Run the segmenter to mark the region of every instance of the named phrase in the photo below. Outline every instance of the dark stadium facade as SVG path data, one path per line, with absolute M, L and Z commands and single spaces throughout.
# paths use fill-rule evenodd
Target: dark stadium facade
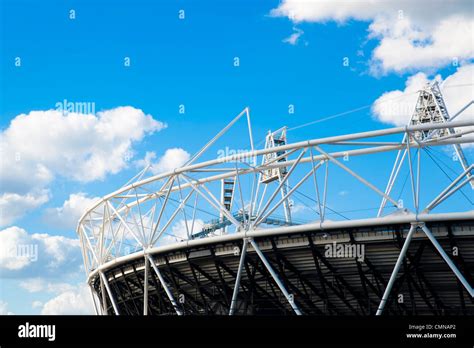
M 398 223 L 387 225 L 365 226 L 276 234 L 270 233 L 254 239 L 292 296 L 294 301 L 303 314 L 314 315 L 374 315 L 411 224 Z M 184 314 L 201 315 L 228 315 L 240 259 L 238 251 L 242 249 L 242 237 L 220 242 L 209 238 L 206 242 L 192 247 L 179 244 L 167 251 L 152 254 L 157 266 L 173 294 L 180 311 Z M 385 309 L 385 315 L 474 315 L 474 302 L 426 237 L 418 231 L 414 236 Z M 148 278 L 149 313 L 155 315 L 176 315 L 176 311 L 155 273 L 151 272 L 145 278 L 145 263 L 142 254 L 128 261 L 110 265 L 105 273 L 121 314 L 141 315 L 143 310 L 143 295 L 144 283 Z M 248 248 L 235 311 L 235 315 L 294 315 L 292 308 L 256 253 Z M 454 220 L 427 224 L 445 250 L 471 283 L 474 270 L 474 220 Z M 329 244 L 334 242 L 342 244 L 364 243 L 365 254 L 363 259 L 325 256 Z M 98 275 L 91 281 L 99 297 L 103 297 Z M 107 300 L 107 313 L 113 314 L 112 304 Z

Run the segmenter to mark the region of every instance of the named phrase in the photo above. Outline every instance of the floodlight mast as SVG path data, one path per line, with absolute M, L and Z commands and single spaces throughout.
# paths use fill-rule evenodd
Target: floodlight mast
M 446 128 L 429 129 L 413 132 L 409 140 L 405 133 L 402 142 L 415 142 L 419 144 L 428 144 L 435 141 L 449 138 L 460 137 L 461 135 L 474 132 L 474 130 L 470 130 L 458 132 L 450 126 L 451 122 L 465 111 L 474 101 L 471 101 L 450 119 L 438 82 L 427 83 L 419 92 L 414 112 L 409 122 L 410 126 L 426 124 L 446 124 Z M 401 168 L 410 149 L 406 148 L 403 150 L 398 150 L 396 158 L 384 193 L 389 195 L 393 188 Z M 466 175 L 469 180 L 471 188 L 474 190 L 474 178 L 471 173 L 468 162 L 460 144 L 452 144 L 455 152 L 455 159 L 460 162 L 462 169 L 467 172 Z M 387 201 L 383 197 L 377 216 L 382 216 Z M 409 155 L 408 160 L 412 161 Z

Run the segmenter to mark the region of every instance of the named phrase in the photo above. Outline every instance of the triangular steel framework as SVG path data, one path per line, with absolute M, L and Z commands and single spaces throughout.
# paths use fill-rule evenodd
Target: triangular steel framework
M 123 187 L 103 197 L 86 210 L 80 219 L 77 228 L 92 297 L 103 301 L 95 308 L 102 313 L 126 314 L 117 284 L 116 274 L 111 272 L 119 259 L 123 264 L 140 259 L 140 269 L 130 269 L 136 278 L 143 270 L 143 279 L 150 277 L 160 284 L 169 302 L 169 309 L 179 315 L 186 313 L 179 303 L 179 291 L 173 294 L 173 284 L 164 278 L 169 259 L 160 257 L 163 252 L 199 247 L 199 257 L 208 257 L 201 253 L 208 244 L 223 243 L 226 254 L 235 261 L 240 258 L 231 302 L 220 307 L 218 314 L 224 314 L 228 304 L 230 315 L 238 308 L 240 276 L 247 265 L 245 256 L 248 243 L 253 254 L 248 260 L 259 258 L 263 276 L 279 289 L 295 314 L 305 313 L 300 301 L 296 302 L 284 278 L 285 274 L 272 264 L 272 259 L 264 254 L 270 246 L 261 242 L 260 237 L 287 235 L 317 231 L 324 240 L 334 230 L 351 230 L 360 226 L 388 226 L 410 223 L 413 227 L 404 250 L 408 248 L 411 236 L 417 228 L 422 230 L 472 297 L 474 290 L 443 250 L 425 223 L 444 221 L 474 220 L 474 211 L 436 214 L 430 214 L 431 210 L 470 182 L 474 165 L 463 164 L 468 168 L 450 183 L 424 210 L 420 209 L 420 150 L 413 160 L 410 151 L 424 147 L 474 143 L 474 138 L 463 136 L 474 131 L 474 120 L 452 121 L 473 102 L 450 118 L 436 84 L 422 89 L 412 121 L 407 126 L 332 136 L 291 143 L 281 133 L 285 128 L 269 134 L 279 133 L 276 138 L 272 135 L 263 149 L 254 149 L 248 108 L 246 108 L 184 165 L 149 177 L 144 177 L 149 165 Z M 387 217 L 356 220 L 334 220 L 325 218 L 328 192 L 329 164 L 336 166 L 389 203 L 392 209 L 399 207 L 398 202 L 350 167 L 352 162 L 344 163 L 339 159 L 393 152 L 399 152 L 388 184 L 392 185 L 405 158 L 409 161 L 411 189 L 414 200 L 415 211 L 407 210 Z M 206 151 L 239 120 L 247 116 L 251 150 L 227 155 L 205 161 L 197 162 Z M 279 209 L 291 206 L 290 197 L 301 189 L 314 203 L 314 220 L 300 225 L 288 222 L 288 217 L 280 225 L 273 213 Z M 149 288 L 150 282 L 144 282 L 142 292 L 143 314 L 151 313 L 153 303 L 148 301 L 153 288 Z M 174 226 L 181 226 L 177 219 L 181 214 L 186 237 L 178 235 L 175 243 L 163 241 L 165 235 L 172 236 Z M 277 174 L 273 180 L 277 185 L 268 196 L 264 194 L 269 186 L 261 180 Z M 402 252 L 390 280 L 393 286 L 405 256 Z M 391 292 L 391 286 L 387 286 L 379 307 L 380 315 Z M 209 223 L 197 228 L 198 220 L 210 214 L 216 218 Z M 187 263 L 193 273 L 197 270 L 189 260 L 190 253 L 184 253 L 182 261 Z M 210 257 L 219 257 L 221 251 L 213 247 L 207 249 Z M 245 194 L 251 198 L 247 202 L 242 193 L 242 177 L 248 186 Z M 384 141 L 385 137 L 397 135 L 404 141 Z M 209 232 L 220 231 L 229 225 L 227 236 Z M 315 250 L 311 237 L 307 237 L 312 254 Z M 294 242 L 307 249 L 306 243 L 295 238 Z M 244 243 L 230 248 L 231 242 L 240 240 Z M 271 249 L 277 253 L 280 244 L 275 242 Z M 365 170 L 367 174 L 380 176 L 380 172 Z M 211 241 L 193 239 L 217 236 Z M 336 152 L 325 147 L 339 145 Z M 190 285 L 199 289 L 199 280 Z M 217 271 L 222 267 L 213 259 Z M 318 184 L 318 169 L 323 171 Z M 291 176 L 293 186 L 287 186 Z M 283 248 L 291 250 L 284 242 Z M 267 225 L 279 225 L 275 229 Z M 418 169 L 413 170 L 412 161 Z

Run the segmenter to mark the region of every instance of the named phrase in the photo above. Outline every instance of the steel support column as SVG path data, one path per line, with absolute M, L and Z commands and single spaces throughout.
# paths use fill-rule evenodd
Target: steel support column
M 244 239 L 240 258 L 238 271 L 237 274 L 233 292 L 230 309 L 229 310 L 229 315 L 233 315 L 235 310 L 236 303 L 240 285 L 241 275 L 242 277 L 242 272 L 245 262 L 246 253 L 248 241 L 247 239 Z
M 273 269 L 270 264 L 253 239 L 250 239 L 250 242 L 257 253 L 259 257 L 267 269 L 286 298 L 292 308 L 297 315 L 302 315 L 302 314 L 298 307 L 284 286 L 281 282 L 276 273 Z
M 91 285 L 89 285 L 89 289 L 91 294 L 91 298 L 94 306 L 94 308 L 96 315 L 99 315 L 99 311 L 95 300 L 94 291 Z
M 109 285 L 106 277 L 104 273 L 100 271 L 100 275 L 110 299 L 111 302 L 115 313 L 116 315 L 120 315 L 120 313 L 118 307 L 116 303 Z M 107 310 L 106 307 L 105 310 Z M 105 295 L 104 293 L 103 296 Z
M 144 291 L 143 300 L 143 315 L 148 315 L 148 298 L 149 300 L 148 292 L 148 288 L 149 268 L 149 260 L 145 255 L 144 262 L 145 262 L 144 269 L 144 288 L 143 286 Z
M 409 231 L 404 244 L 390 278 L 376 313 L 377 316 L 381 315 L 383 311 L 388 298 L 390 294 L 392 288 L 395 281 L 401 265 L 408 249 L 413 235 L 417 228 L 417 224 L 412 224 Z
M 177 314 L 177 315 L 181 315 L 183 314 L 179 309 L 177 304 L 163 277 L 162 277 L 161 273 L 155 264 L 155 263 L 151 255 L 147 256 L 157 276 L 158 276 L 159 280 L 165 291 Z
M 420 226 L 423 231 L 432 243 L 439 253 L 444 260 L 448 265 L 459 280 L 467 290 L 471 297 L 474 297 L 474 290 L 459 270 L 449 257 L 436 239 L 431 232 L 423 222 Z

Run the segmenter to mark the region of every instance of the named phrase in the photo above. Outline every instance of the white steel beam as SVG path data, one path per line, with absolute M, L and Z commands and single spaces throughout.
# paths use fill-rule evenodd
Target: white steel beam
M 213 138 L 197 153 L 186 163 L 186 167 L 187 166 L 191 164 L 195 161 L 211 146 L 235 124 L 244 114 L 246 114 L 248 119 L 249 119 L 249 111 L 247 106 L 244 110 L 243 110 L 229 123 Z M 251 137 L 251 129 L 249 129 L 249 133 Z M 253 140 L 252 138 L 251 142 L 253 146 Z
M 331 155 L 327 153 L 318 146 L 315 146 L 315 149 L 325 156 L 333 163 L 341 168 L 347 172 L 352 176 L 371 189 L 380 195 L 387 200 L 391 202 L 396 206 L 399 204 L 389 196 L 380 190 L 372 184 L 349 168 L 343 164 Z
M 406 149 L 406 144 L 401 143 L 398 145 L 373 147 L 354 150 L 344 151 L 329 153 L 332 157 L 337 158 L 348 156 L 360 156 Z M 241 171 L 241 175 L 260 171 L 267 169 L 284 167 L 293 165 L 296 160 L 290 160 L 285 162 L 280 162 L 269 165 L 248 168 Z M 193 182 L 198 185 L 223 179 L 235 176 L 235 169 L 230 172 L 216 175 L 199 179 L 193 179 Z M 467 138 L 464 137 L 460 138 L 456 138 L 429 144 L 429 146 L 442 146 L 446 145 L 470 143 L 474 143 L 474 137 Z M 86 214 L 94 210 L 100 204 L 112 198 L 121 193 L 117 191 L 104 197 L 98 203 L 90 207 Z M 140 202 L 145 201 L 154 197 L 165 195 L 166 191 L 160 191 L 140 199 Z M 226 158 L 215 160 L 220 163 L 223 161 L 236 161 L 242 158 L 242 154 L 229 156 L 232 160 L 226 160 Z M 146 179 L 133 185 L 138 186 L 136 187 L 145 185 L 153 181 L 153 180 Z M 211 161 L 196 164 L 192 166 L 204 167 L 208 165 L 212 165 Z M 300 163 L 310 163 L 312 159 L 310 156 L 301 159 Z M 326 155 L 319 155 L 312 158 L 317 161 L 325 159 Z M 413 143 L 410 148 L 418 148 L 428 145 Z M 120 212 L 122 209 L 129 208 L 137 203 L 133 202 L 117 210 Z M 178 172 L 183 173 L 187 172 L 182 168 L 178 168 L 173 173 Z M 164 174 L 156 176 L 155 180 L 159 180 L 165 178 Z M 189 184 L 181 185 L 182 189 L 192 186 Z M 173 192 L 179 189 L 176 185 L 170 190 Z M 286 145 L 276 148 L 276 149 L 288 146 Z M 311 141 L 306 142 L 311 144 Z M 260 151 L 267 151 L 265 150 L 257 150 Z M 193 170 L 190 167 L 189 171 Z
M 294 311 L 297 315 L 302 315 L 302 313 L 299 309 L 295 302 L 293 297 L 289 294 L 287 290 L 284 286 L 282 282 L 280 280 L 276 272 L 275 272 L 263 253 L 261 251 L 256 243 L 253 239 L 250 239 L 250 242 L 257 253 L 259 257 L 264 264 L 266 268 L 269 272 L 276 283 Z
M 239 292 L 240 282 L 245 262 L 246 253 L 248 241 L 245 237 L 243 240 L 243 244 L 241 253 L 240 258 L 238 270 L 236 277 L 231 303 L 231 305 L 229 311 L 229 315 L 233 315 L 234 313 L 237 301 L 237 297 Z
M 149 253 L 147 256 L 151 264 L 151 265 L 159 279 L 160 283 L 163 287 L 167 295 L 167 296 L 171 303 L 175 311 L 179 316 L 183 315 L 183 314 L 179 308 L 173 296 L 160 272 L 155 263 L 151 255 Z
M 287 193 L 270 209 L 257 221 L 255 222 L 254 226 L 257 226 L 268 217 L 284 202 L 310 177 L 316 170 L 318 168 L 325 162 L 321 161 L 308 172 L 291 190 Z
M 398 258 L 388 283 L 383 295 L 376 314 L 378 316 L 382 314 L 388 298 L 390 295 L 393 285 L 395 281 L 401 265 L 405 257 L 406 253 L 408 249 L 413 235 L 417 228 L 417 224 L 412 224 L 406 238 L 401 251 Z
M 94 294 L 94 291 L 91 285 L 88 286 L 90 291 L 91 297 L 94 307 L 94 308 L 96 315 L 99 315 L 99 312 L 96 301 Z
M 101 275 L 99 273 L 99 279 L 101 290 L 101 292 L 102 298 L 100 299 L 102 303 L 102 315 L 108 315 L 107 305 L 106 296 L 106 291 L 103 280 Z M 90 284 L 91 286 L 93 285 L 91 284 Z
M 474 169 L 474 164 L 472 164 L 462 173 L 449 185 L 425 208 L 423 212 L 427 213 L 433 209 L 457 190 L 464 186 L 466 182 L 470 180 L 469 176 L 464 184 L 463 183 L 453 190 L 451 189 L 457 184 Z
M 402 149 L 397 152 L 397 156 L 389 178 L 385 192 L 385 194 L 390 195 L 391 191 L 398 176 L 400 170 L 404 162 L 407 152 L 407 151 L 406 147 L 403 151 L 403 154 L 400 160 L 400 154 L 402 153 Z M 380 207 L 377 214 L 377 218 L 381 216 L 385 207 L 387 200 L 383 196 L 382 201 Z
M 273 200 L 283 187 L 291 174 L 295 169 L 305 153 L 306 153 L 306 149 L 304 149 L 300 154 L 289 170 L 285 177 L 281 179 L 278 186 L 272 194 L 263 208 L 255 220 L 256 222 L 260 220 L 261 216 L 265 213 L 268 208 Z M 252 226 L 254 227 L 256 226 L 255 222 Z
M 113 307 L 114 311 L 116 315 L 120 315 L 119 310 L 108 282 L 104 273 L 102 272 L 100 272 L 100 277 L 101 277 L 106 289 L 108 295 Z M 103 295 L 104 297 L 104 294 Z
M 144 316 L 148 315 L 148 303 L 149 297 L 148 292 L 148 288 L 149 268 L 149 260 L 145 255 L 144 260 L 144 281 L 143 285 L 144 289 L 143 294 L 144 292 L 143 299 L 143 314 Z
M 431 232 L 424 223 L 421 223 L 420 226 L 433 245 L 434 245 L 438 252 L 451 269 L 458 279 L 463 285 L 470 295 L 470 296 L 474 298 L 474 290 L 456 266 L 449 257 L 436 239 Z
M 210 204 L 221 213 L 225 215 L 236 227 L 240 226 L 240 224 L 225 208 L 204 185 L 201 185 L 206 191 L 214 201 L 214 202 L 208 197 L 205 194 L 201 192 L 197 186 L 197 185 L 192 181 L 197 182 L 193 179 L 191 177 L 189 181 L 187 178 L 183 173 L 183 178 L 186 182 L 190 184 L 192 189 L 198 194 L 201 196 Z
M 94 209 L 105 201 L 122 193 L 129 191 L 132 187 L 137 187 L 174 175 L 191 171 L 197 169 L 208 167 L 216 164 L 223 163 L 233 162 L 254 156 L 258 156 L 278 151 L 286 151 L 301 148 L 344 141 L 403 133 L 408 132 L 439 129 L 446 128 L 446 124 L 422 124 L 414 126 L 399 127 L 373 131 L 330 137 L 305 141 L 297 143 L 289 144 L 273 148 L 257 150 L 241 153 L 196 164 L 183 166 L 172 171 L 156 175 L 142 180 L 121 188 L 120 189 L 105 196 L 100 200 L 93 204 L 89 211 Z M 351 155 L 367 153 L 365 154 L 397 150 L 405 147 L 401 144 L 399 145 L 375 147 L 365 149 L 353 150 Z M 436 145 L 442 145 L 474 142 L 474 138 L 469 137 L 465 139 L 449 139 L 449 141 L 444 141 L 436 142 Z M 449 123 L 450 128 L 474 126 L 474 121 L 458 121 Z M 340 155 L 342 156 L 347 155 L 347 150 Z M 430 146 L 435 145 L 430 142 Z M 80 220 L 85 216 L 86 212 Z M 309 157 L 308 161 L 312 160 Z

